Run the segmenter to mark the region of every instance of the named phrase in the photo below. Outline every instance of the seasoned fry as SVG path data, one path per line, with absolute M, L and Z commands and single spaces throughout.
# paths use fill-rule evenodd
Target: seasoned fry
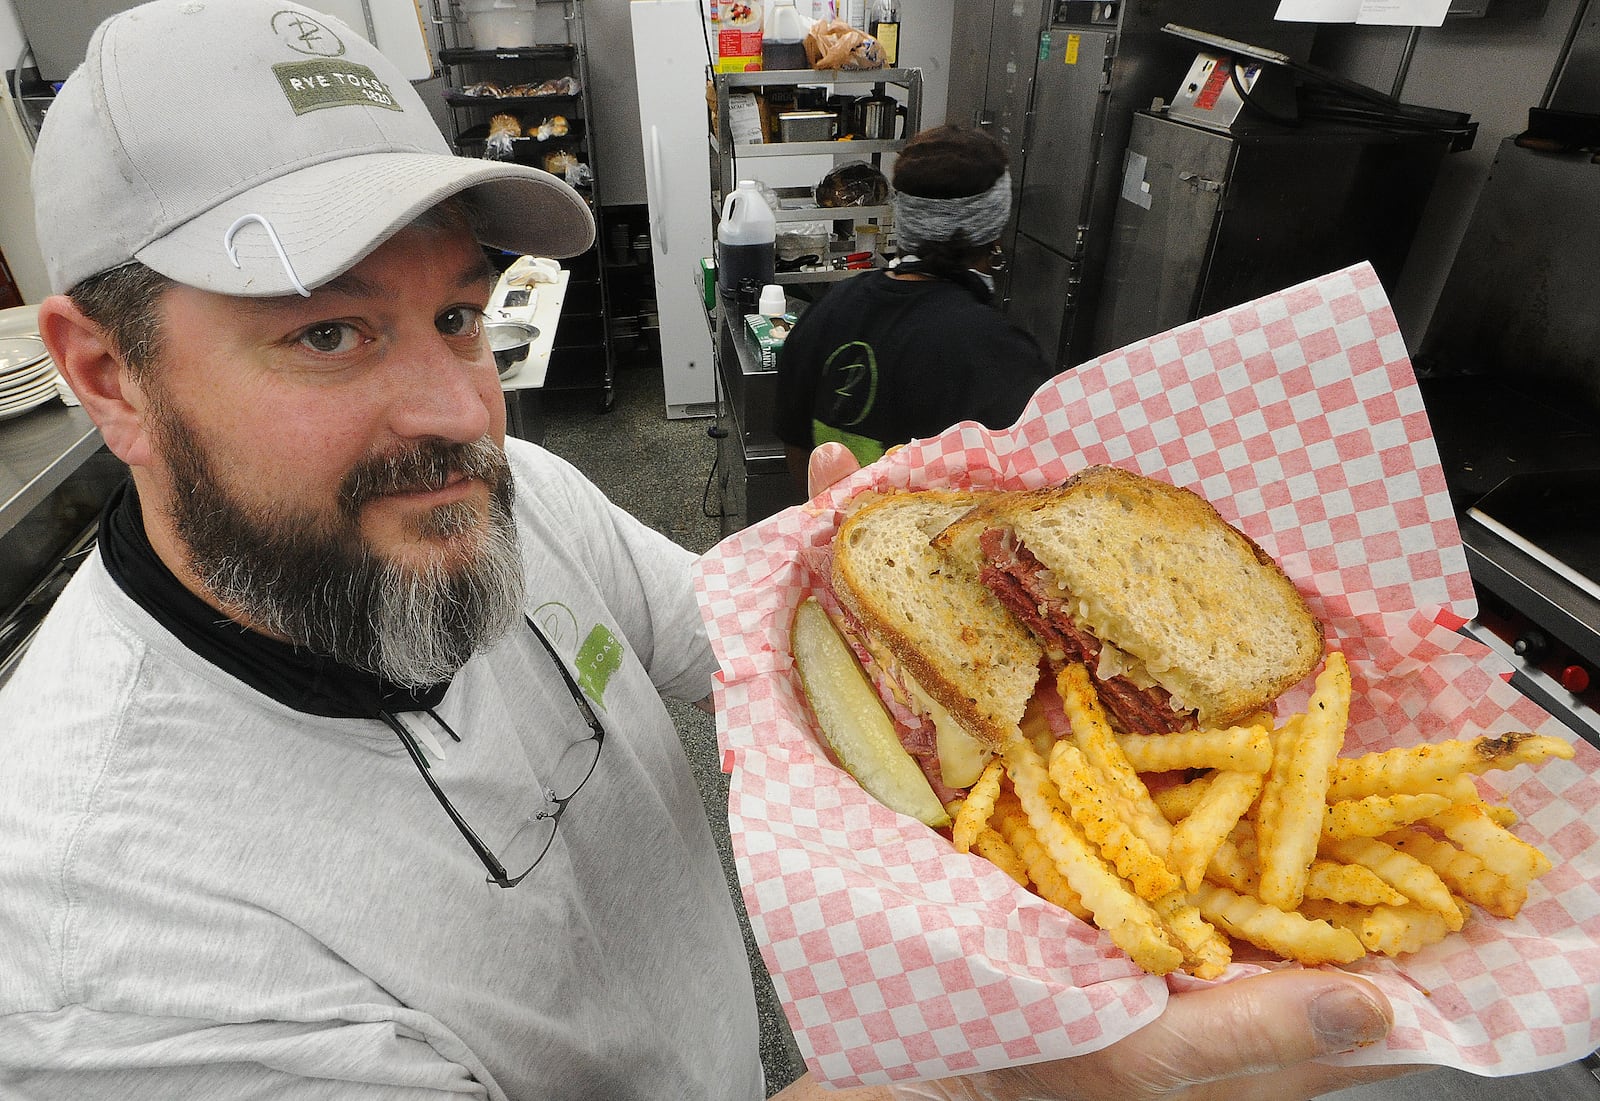
M 1077 828 L 1055 790 L 1044 763 L 1028 739 L 1018 729 L 1004 746 L 1003 754 L 1018 797 L 1038 838 L 1101 929 L 1146 972 L 1162 976 L 1180 967 L 1184 953 L 1169 939 L 1151 905 L 1136 894 L 1103 860 Z
M 1446 885 L 1433 870 L 1416 858 L 1372 838 L 1352 838 L 1324 843 L 1321 850 L 1324 855 L 1347 863 L 1364 865 L 1385 882 L 1403 894 L 1414 903 L 1442 914 L 1452 931 L 1460 929 L 1465 918 Z
M 1516 916 L 1527 899 L 1527 887 L 1489 869 L 1480 858 L 1446 841 L 1437 839 L 1417 828 L 1407 828 L 1384 836 L 1381 840 L 1431 867 L 1452 892 L 1498 917 L 1509 918 Z
M 1575 751 L 1570 743 L 1556 737 L 1519 732 L 1495 736 L 1485 735 L 1475 739 L 1426 744 L 1393 749 L 1338 761 L 1334 768 L 1328 796 L 1330 801 L 1359 798 L 1382 793 L 1425 794 L 1439 789 L 1459 776 L 1540 763 L 1550 758 L 1571 759 Z
M 1485 802 L 1481 804 L 1483 813 L 1499 826 L 1508 829 L 1516 824 L 1519 818 L 1515 810 L 1502 804 L 1494 804 Z M 1469 802 L 1466 800 L 1453 800 L 1453 802 Z
M 1446 809 L 1452 804 L 1445 796 L 1436 794 L 1413 795 L 1398 794 L 1389 796 L 1374 795 L 1358 800 L 1344 800 L 1328 805 L 1323 824 L 1323 836 L 1327 841 L 1355 837 L 1376 837 Z
M 1386 883 L 1368 868 L 1358 864 L 1347 864 L 1318 857 L 1309 869 L 1304 898 L 1360 905 L 1406 905 L 1407 897 Z
M 1517 838 L 1495 822 L 1486 814 L 1481 804 L 1457 804 L 1429 818 L 1427 822 L 1466 851 L 1480 858 L 1489 869 L 1503 876 L 1513 884 L 1524 887 L 1533 879 L 1549 870 L 1551 866 L 1549 858 L 1535 847 Z
M 1444 915 L 1436 911 L 1413 905 L 1365 907 L 1320 900 L 1308 900 L 1300 910 L 1308 917 L 1318 919 L 1354 933 L 1367 951 L 1390 956 L 1417 951 L 1428 945 L 1442 940 L 1452 931 Z
M 1185 889 L 1192 893 L 1199 888 L 1212 857 L 1256 799 L 1263 787 L 1264 775 L 1259 772 L 1218 772 L 1197 806 L 1174 828 L 1171 852 L 1172 864 L 1182 878 Z
M 1219 773 L 1208 773 L 1187 782 L 1166 787 L 1151 793 L 1158 810 L 1171 823 L 1175 825 L 1190 814 L 1200 803 Z
M 1175 891 L 1153 904 L 1165 925 L 1184 952 L 1183 969 L 1202 979 L 1219 978 L 1232 960 L 1232 950 L 1226 938 L 1202 916 L 1197 906 L 1182 892 Z
M 1028 869 L 1025 861 L 996 829 L 985 826 L 974 839 L 970 850 L 977 853 L 997 866 L 1021 886 L 1026 887 L 1029 883 Z
M 1223 729 L 1176 732 L 1156 736 L 1144 735 L 1118 735 L 1116 739 L 1130 763 L 1138 772 L 1162 772 L 1190 768 L 1213 768 L 1264 773 L 1271 764 L 1272 750 L 1266 726 L 1240 727 Z
M 998 800 L 993 819 L 999 832 L 1021 859 L 1037 892 L 1041 897 L 1086 922 L 1093 922 L 1093 916 L 1056 866 L 1035 833 L 1014 794 L 1007 792 Z
M 1130 825 L 1156 855 L 1165 859 L 1171 848 L 1171 825 L 1156 807 L 1147 789 L 1119 745 L 1094 691 L 1088 670 L 1078 663 L 1065 666 L 1057 679 L 1057 688 L 1072 729 L 1073 741 L 1086 759 L 1114 789 L 1125 803 L 1131 816 Z
M 1287 912 L 1208 882 L 1196 894 L 1202 916 L 1232 936 L 1309 966 L 1331 963 L 1349 963 L 1364 955 L 1365 951 L 1358 937 L 1349 930 L 1338 928 L 1325 921 L 1308 919 L 1297 912 Z
M 1065 741 L 1056 743 L 1050 755 L 1049 773 L 1069 811 L 1086 837 L 1134 888 L 1142 898 L 1152 902 L 1181 887 L 1179 879 L 1130 827 L 1119 813 L 1112 795 L 1075 745 Z
M 1285 911 L 1294 909 L 1302 899 L 1307 871 L 1317 853 L 1330 770 L 1342 744 L 1350 700 L 1351 682 L 1348 667 L 1341 652 L 1329 651 L 1323 672 L 1318 675 L 1306 714 L 1301 718 L 1295 739 L 1274 744 L 1288 748 L 1274 759 L 1263 793 L 1263 812 L 1258 823 L 1257 841 L 1260 848 L 1261 899 Z
M 955 818 L 952 828 L 952 840 L 958 852 L 968 852 L 978 834 L 986 827 L 998 796 L 1004 772 L 1003 762 L 997 757 L 988 762 L 978 780 L 969 790 Z

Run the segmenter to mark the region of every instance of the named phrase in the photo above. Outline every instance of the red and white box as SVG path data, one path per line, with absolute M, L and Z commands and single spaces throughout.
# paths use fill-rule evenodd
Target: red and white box
M 818 1078 L 837 1087 L 932 1077 L 1088 1053 L 1126 1036 L 1159 1016 L 1170 993 L 1202 984 L 1194 977 L 1145 975 L 1098 930 L 1029 893 L 979 856 L 959 854 L 942 835 L 877 803 L 831 762 L 815 732 L 789 655 L 789 624 L 841 519 L 840 506 L 862 490 L 966 486 L 1035 487 L 1059 482 L 1089 464 L 1110 463 L 1196 490 L 1283 565 L 1350 664 L 1355 692 L 1343 754 L 1525 728 L 1574 741 L 1577 757 L 1478 778 L 1485 795 L 1517 811 L 1516 833 L 1555 861 L 1513 921 L 1472 910 L 1464 930 L 1414 955 L 1365 958 L 1346 968 L 1375 982 L 1394 1004 L 1396 1024 L 1387 1041 L 1332 1060 L 1349 1064 L 1436 1063 L 1494 1077 L 1550 1068 L 1600 1047 L 1600 753 L 1511 687 L 1503 659 L 1451 628 L 1475 615 L 1475 599 L 1436 447 L 1400 333 L 1375 273 L 1365 263 L 1171 330 L 1063 373 L 1041 389 L 1015 427 L 996 432 L 968 423 L 894 453 L 816 498 L 728 538 L 699 562 L 696 581 L 721 667 L 716 699 L 734 853 L 752 928 L 806 1063 Z M 1272 964 L 1235 962 L 1219 982 L 1259 972 Z M 1280 713 L 1303 706 L 1309 682 L 1285 697 Z

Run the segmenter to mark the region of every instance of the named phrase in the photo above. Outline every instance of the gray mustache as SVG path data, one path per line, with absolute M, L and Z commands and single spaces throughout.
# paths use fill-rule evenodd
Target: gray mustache
M 341 510 L 348 516 L 354 515 L 366 503 L 378 497 L 397 492 L 434 490 L 442 487 L 457 476 L 481 480 L 495 488 L 510 476 L 504 453 L 489 440 L 485 438 L 466 444 L 432 440 L 400 454 L 368 458 L 353 468 L 341 484 L 339 498 Z

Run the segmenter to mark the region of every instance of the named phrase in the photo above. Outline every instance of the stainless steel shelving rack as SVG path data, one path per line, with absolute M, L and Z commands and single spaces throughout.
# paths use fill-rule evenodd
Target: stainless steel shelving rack
M 538 0 L 537 29 L 543 32 L 554 19 L 545 20 L 543 9 L 561 9 L 562 41 L 517 48 L 479 48 L 471 44 L 462 0 L 430 0 L 439 40 L 439 58 L 451 143 L 460 156 L 482 157 L 491 116 L 501 113 L 518 115 L 525 123 L 558 113 L 568 119 L 569 134 L 541 141 L 531 137 L 514 139 L 512 160 L 542 168 L 546 153 L 570 149 L 589 169 L 592 178 L 577 189 L 588 202 L 596 222 L 596 242 L 585 254 L 563 261 L 572 274 L 544 390 L 599 389 L 602 411 L 610 411 L 615 401 L 616 357 L 609 324 L 611 314 L 607 274 L 605 218 L 596 192 L 601 173 L 596 147 L 597 128 L 592 100 L 583 0 Z M 563 77 L 574 76 L 580 86 L 575 94 L 531 97 L 471 96 L 464 91 L 475 82 L 491 80 L 505 87 Z
M 780 158 L 831 156 L 835 165 L 862 159 L 882 171 L 885 155 L 897 152 L 920 127 L 923 89 L 919 68 L 856 71 L 796 70 L 716 74 L 713 81 L 717 116 L 709 136 L 712 220 L 719 220 L 722 200 L 742 178 L 763 178 L 762 166 Z M 717 374 L 717 475 L 724 535 L 740 529 L 803 499 L 788 473 L 783 446 L 771 430 L 777 373 L 762 366 L 746 334 L 742 318 L 727 317 L 719 304 L 711 327 Z M 891 140 L 844 139 L 735 145 L 730 126 L 730 94 L 769 88 L 790 88 L 823 87 L 828 95 L 891 94 L 905 107 L 901 136 Z M 780 204 L 774 213 L 781 233 L 785 223 L 831 223 L 830 261 L 857 250 L 863 225 L 882 230 L 892 226 L 892 204 L 825 208 L 816 204 L 812 186 L 773 187 Z M 823 270 L 776 273 L 777 283 L 793 288 L 848 279 L 862 271 L 842 267 Z M 875 265 L 884 263 L 881 248 L 873 248 Z
M 920 68 L 869 70 L 789 70 L 715 74 L 714 83 L 717 106 L 715 127 L 711 133 L 713 223 L 718 219 L 723 196 L 733 189 L 741 176 L 760 178 L 759 168 L 740 169 L 740 163 L 756 159 L 828 155 L 837 163 L 863 159 L 881 170 L 885 154 L 897 152 L 920 125 L 923 92 Z M 869 91 L 880 95 L 893 88 L 906 107 L 901 137 L 890 140 L 840 139 L 824 141 L 735 144 L 730 127 L 730 94 L 774 87 L 789 89 L 800 87 L 823 87 L 831 94 Z M 809 187 L 780 187 L 774 189 L 781 203 L 774 215 L 780 224 L 822 222 L 883 225 L 892 222 L 892 206 L 821 207 L 816 204 Z M 853 270 L 781 273 L 776 281 L 786 285 L 835 281 L 858 273 Z

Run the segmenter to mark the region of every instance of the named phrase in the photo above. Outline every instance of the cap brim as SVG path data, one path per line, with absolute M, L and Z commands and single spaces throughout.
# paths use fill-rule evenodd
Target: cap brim
M 451 196 L 470 190 L 479 214 L 478 236 L 483 243 L 515 253 L 565 258 L 585 251 L 594 240 L 594 218 L 579 192 L 555 176 L 525 165 L 436 154 L 384 152 L 341 157 L 273 179 L 231 198 L 136 251 L 136 260 L 183 284 L 233 296 L 278 296 L 312 289 L 350 269 L 423 212 Z

